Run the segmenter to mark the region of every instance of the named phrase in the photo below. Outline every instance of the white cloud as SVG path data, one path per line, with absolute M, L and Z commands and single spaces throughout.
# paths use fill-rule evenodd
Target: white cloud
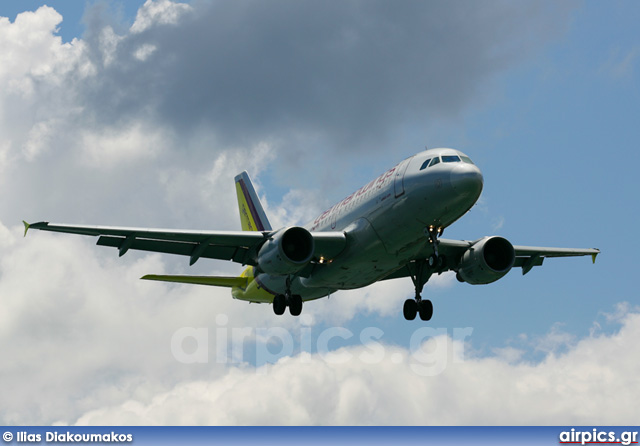
M 331 206 L 326 198 L 321 191 L 316 190 L 290 189 L 283 197 L 280 204 L 273 206 L 269 206 L 268 197 L 265 197 L 263 204 L 273 226 L 277 227 L 281 227 L 293 225 L 305 225 Z
M 548 354 L 540 363 L 524 363 L 512 352 L 486 357 L 465 357 L 463 344 L 448 337 L 437 337 L 426 340 L 415 354 L 398 347 L 384 346 L 384 359 L 371 364 L 364 360 L 371 351 L 372 345 L 351 347 L 326 355 L 304 353 L 261 369 L 233 368 L 222 377 L 179 384 L 170 391 L 158 394 L 145 404 L 132 400 L 120 405 L 91 411 L 77 419 L 77 424 L 302 424 L 357 424 L 374 425 L 383 424 L 478 425 L 489 424 L 598 425 L 635 423 L 635 408 L 640 392 L 636 384 L 637 360 L 640 348 L 636 341 L 640 333 L 640 313 L 627 313 L 619 331 L 612 335 L 590 336 L 579 341 L 564 354 Z M 434 362 L 445 370 L 432 376 L 421 376 L 420 372 Z M 347 355 L 352 359 L 337 365 L 336 355 Z
M 107 67 L 113 63 L 116 59 L 116 53 L 119 43 L 125 38 L 116 34 L 112 27 L 106 26 L 101 30 L 99 39 L 101 52 L 102 52 L 102 62 L 105 67 Z
M 93 129 L 85 132 L 80 137 L 82 149 L 87 163 L 91 166 L 98 168 L 111 168 L 122 163 L 130 163 L 138 161 L 143 161 L 149 165 L 163 150 L 169 150 L 168 142 L 173 141 L 162 130 L 155 127 L 149 128 L 138 123 L 127 127 Z
M 50 143 L 52 123 L 50 120 L 46 122 L 39 122 L 33 126 L 28 135 L 28 139 L 24 147 L 24 155 L 27 161 L 33 161 L 38 155 L 49 147 L 50 147 Z
M 66 53 L 73 50 L 73 44 L 62 45 L 60 37 L 52 34 L 63 17 L 52 8 L 43 5 L 35 12 L 26 12 L 18 14 L 13 24 L 5 17 L 0 17 L 0 78 L 5 86 L 4 91 L 16 90 L 26 94 L 32 92 L 32 85 L 29 81 L 28 75 L 43 77 L 52 75 L 59 62 L 65 59 Z
M 265 142 L 261 142 L 252 147 L 237 147 L 221 150 L 209 157 L 204 157 L 197 169 L 186 169 L 178 160 L 177 165 L 169 165 L 161 170 L 158 177 L 164 196 L 164 206 L 175 216 L 183 216 L 175 223 L 195 229 L 215 228 L 222 230 L 238 230 L 240 225 L 234 179 L 235 175 L 245 170 L 249 171 L 260 195 L 260 185 L 258 176 L 268 165 L 274 156 L 274 150 L 271 145 Z M 216 147 L 215 138 L 202 136 L 194 138 L 197 145 Z
M 574 335 L 566 332 L 562 330 L 562 324 L 557 323 L 552 326 L 550 331 L 544 336 L 534 341 L 536 350 L 541 351 L 547 354 L 556 354 L 570 348 L 576 340 Z
M 63 44 L 61 38 L 54 34 L 63 17 L 53 9 L 43 5 L 37 11 L 18 14 L 13 24 L 6 18 L 0 18 L 0 83 L 4 86 L 0 92 L 0 130 L 3 136 L 2 159 L 3 169 L 10 169 L 16 166 L 24 157 L 29 163 L 52 146 L 59 130 L 74 108 L 72 94 L 68 92 L 67 82 L 84 78 L 91 73 L 91 65 L 85 57 L 86 45 L 77 39 Z
M 155 45 L 149 44 L 142 44 L 134 53 L 134 57 L 140 61 L 144 61 L 150 57 L 156 50 L 157 52 L 157 48 Z
M 209 327 L 215 334 L 217 314 L 224 314 L 228 319 L 227 328 L 268 326 L 278 320 L 269 307 L 231 300 L 228 290 L 211 287 L 173 286 L 138 280 L 145 273 L 167 273 L 166 257 L 158 255 L 132 255 L 119 259 L 116 252 L 95 247 L 94 241 L 86 238 L 32 231 L 22 239 L 22 228 L 17 226 L 8 229 L 0 223 L 0 245 L 3 251 L 0 260 L 0 345 L 3 357 L 0 369 L 4 382 L 12 382 L 11 388 L 4 388 L 0 416 L 5 424 L 36 424 L 75 419 L 81 412 L 106 404 L 120 403 L 134 395 L 142 401 L 187 379 L 206 378 L 224 373 L 224 365 L 215 363 L 193 368 L 178 362 L 171 352 L 171 335 L 183 327 Z
M 140 33 L 155 25 L 159 24 L 164 25 L 177 23 L 181 15 L 192 10 L 192 7 L 184 3 L 176 3 L 169 0 L 147 0 L 144 4 L 138 11 L 135 21 L 130 30 L 133 33 Z
M 637 312 L 640 310 L 636 307 L 632 307 L 628 302 L 620 302 L 615 305 L 614 311 L 610 313 L 606 312 L 603 312 L 603 315 L 608 323 L 616 323 L 620 322 L 625 318 L 628 313 L 633 312 Z

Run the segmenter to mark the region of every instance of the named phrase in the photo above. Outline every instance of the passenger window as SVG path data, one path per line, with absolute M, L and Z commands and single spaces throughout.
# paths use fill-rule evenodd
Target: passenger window
M 420 168 L 420 170 L 424 170 L 429 164 L 429 163 L 431 160 L 432 159 L 427 159 L 422 165 Z
M 452 156 L 442 156 L 442 161 L 445 163 L 459 162 L 461 161 L 459 157 L 456 155 Z
M 439 157 L 435 157 L 435 159 L 434 157 L 429 165 L 429 167 L 433 166 L 439 163 L 440 161 Z

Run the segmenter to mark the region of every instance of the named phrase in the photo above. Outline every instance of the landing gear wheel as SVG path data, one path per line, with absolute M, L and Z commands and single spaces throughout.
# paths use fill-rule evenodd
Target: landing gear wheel
M 434 254 L 432 254 L 428 259 L 428 266 L 433 269 L 434 269 L 439 266 L 439 257 Z
M 280 315 L 284 314 L 287 305 L 285 296 L 281 294 L 277 294 L 279 295 L 274 296 L 273 303 L 273 308 L 274 312 L 276 315 Z
M 403 309 L 403 314 L 405 319 L 408 320 L 414 320 L 416 317 L 418 310 L 418 303 L 413 299 L 407 299 L 404 304 Z
M 433 313 L 433 303 L 429 300 L 423 300 L 419 302 L 418 301 L 417 306 L 418 312 L 421 320 L 425 321 L 429 321 L 432 317 Z
M 446 258 L 444 255 L 440 255 L 437 260 L 437 266 L 438 270 L 440 270 L 444 269 L 446 262 Z
M 302 299 L 300 295 L 292 295 L 289 301 L 289 310 L 291 315 L 294 316 L 299 316 L 301 313 L 303 305 L 303 303 Z

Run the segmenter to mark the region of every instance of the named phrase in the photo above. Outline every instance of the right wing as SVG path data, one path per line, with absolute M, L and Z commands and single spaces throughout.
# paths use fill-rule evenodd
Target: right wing
M 594 263 L 596 256 L 601 252 L 597 249 L 556 248 L 550 247 L 538 247 L 513 245 L 515 255 L 515 259 L 513 267 L 523 267 L 523 275 L 530 271 L 533 266 L 542 266 L 544 258 L 551 257 L 568 257 L 591 256 Z M 465 251 L 482 239 L 474 241 L 465 241 L 445 239 L 440 239 L 438 247 L 441 253 L 454 260 L 457 264 Z
M 523 275 L 528 273 L 535 266 L 541 266 L 545 258 L 550 257 L 562 257 L 591 256 L 594 263 L 596 256 L 601 252 L 597 249 L 584 249 L 541 247 L 524 246 L 513 245 L 515 256 L 513 268 L 521 267 Z M 448 265 L 445 270 L 455 270 L 455 265 L 458 265 L 465 251 L 482 239 L 474 241 L 461 240 L 439 239 L 438 249 L 440 254 L 446 257 Z M 415 261 L 425 259 L 434 252 L 430 244 L 426 243 L 423 251 L 419 254 L 417 258 L 381 279 L 386 280 L 398 278 L 410 277 L 415 274 Z

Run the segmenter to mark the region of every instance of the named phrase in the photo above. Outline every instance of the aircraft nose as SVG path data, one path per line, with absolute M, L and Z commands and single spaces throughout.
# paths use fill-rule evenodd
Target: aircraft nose
M 476 199 L 479 197 L 483 187 L 483 177 L 481 172 L 476 165 L 469 164 L 460 164 L 453 169 L 450 174 L 450 183 L 452 188 L 458 196 L 468 196 L 473 197 Z

